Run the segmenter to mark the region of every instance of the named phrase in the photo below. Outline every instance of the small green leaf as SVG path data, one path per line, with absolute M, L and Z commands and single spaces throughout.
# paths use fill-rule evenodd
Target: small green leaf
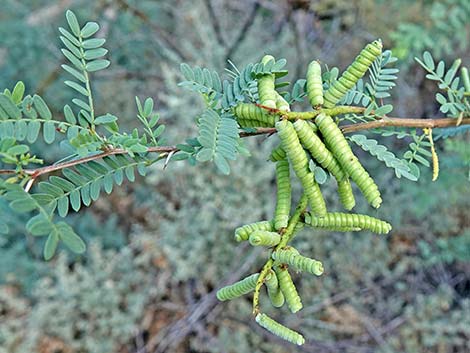
M 11 98 L 15 104 L 19 104 L 22 101 L 25 90 L 25 86 L 23 82 L 22 81 L 18 81 L 15 86 L 13 90 Z
M 89 94 L 88 90 L 84 87 L 73 81 L 65 81 L 64 83 L 71 88 L 75 90 L 79 93 L 87 97 L 89 96 Z
M 85 77 L 82 73 L 68 65 L 64 64 L 60 66 L 62 67 L 62 68 L 73 76 L 80 81 L 84 83 L 88 82 L 87 81 Z
M 45 218 L 42 214 L 35 216 L 28 221 L 26 225 L 26 229 L 34 236 L 42 236 L 48 234 L 52 231 L 52 225 L 50 220 Z
M 93 49 L 85 51 L 84 56 L 85 59 L 88 60 L 92 60 L 97 59 L 107 54 L 108 52 L 108 50 L 103 48 L 96 48 L 98 49 Z
M 86 70 L 89 72 L 93 72 L 101 70 L 106 68 L 110 65 L 110 61 L 101 59 L 97 60 L 95 60 L 90 62 L 86 64 Z
M 63 222 L 58 222 L 57 227 L 60 233 L 60 238 L 69 249 L 75 253 L 80 254 L 86 251 L 86 246 L 84 242 L 74 231 L 67 223 Z
M 194 147 L 193 147 L 189 145 L 181 144 L 177 144 L 176 147 L 177 148 L 182 151 L 185 152 L 189 153 L 193 153 L 195 151 Z
M 144 153 L 148 151 L 148 148 L 146 146 L 139 144 L 134 144 L 127 149 L 130 151 L 136 153 Z
M 59 32 L 66 38 L 74 45 L 77 47 L 80 47 L 80 41 L 71 33 L 65 29 L 61 27 L 59 27 Z
M 34 95 L 33 98 L 33 104 L 35 108 L 38 113 L 43 119 L 48 120 L 52 119 L 52 114 L 49 108 L 43 99 L 38 95 Z
M 143 112 L 144 112 L 144 116 L 146 117 L 150 116 L 153 111 L 154 106 L 154 102 L 152 98 L 151 99 L 150 97 L 145 100 Z
M 27 153 L 29 150 L 29 146 L 25 145 L 18 145 L 11 147 L 7 150 L 7 154 L 14 155 L 19 155 Z
M 327 173 L 321 168 L 317 166 L 314 170 L 314 176 L 317 183 L 320 184 L 320 185 L 325 183 L 328 177 Z
M 383 116 L 389 113 L 393 110 L 393 105 L 389 104 L 382 106 L 378 108 L 374 111 L 374 114 L 378 116 Z
M 93 49 L 101 47 L 106 41 L 105 39 L 101 38 L 94 38 L 92 39 L 88 39 L 84 41 L 83 40 L 82 47 L 85 49 Z
M 431 55 L 428 51 L 426 51 L 423 53 L 423 57 L 424 63 L 430 70 L 434 70 L 435 66 L 433 59 Z
M 0 94 L 0 108 L 2 108 L 7 115 L 7 117 L 9 117 L 15 119 L 20 119 L 21 117 L 21 113 L 20 109 L 16 106 L 10 98 L 3 94 Z M 2 117 L 5 115 L 1 112 L 0 117 Z
M 75 125 L 77 121 L 76 120 L 75 116 L 72 110 L 69 105 L 65 105 L 64 108 L 64 115 L 67 122 L 73 125 Z
M 57 231 L 53 230 L 49 235 L 46 241 L 43 252 L 44 259 L 47 261 L 51 259 L 54 255 L 58 245 L 59 241 L 59 236 Z
M 214 162 L 220 172 L 226 175 L 230 174 L 230 167 L 228 163 L 224 157 L 221 154 L 217 153 L 214 156 Z
M 87 38 L 93 35 L 98 31 L 100 27 L 99 26 L 96 22 L 87 22 L 81 31 L 81 35 L 83 38 Z
M 103 115 L 96 118 L 94 122 L 96 125 L 100 125 L 107 124 L 117 121 L 119 119 L 115 116 L 110 114 L 105 114 L 107 115 Z
M 74 35 L 78 37 L 80 34 L 80 27 L 77 18 L 74 13 L 70 10 L 67 10 L 66 15 L 66 17 L 68 24 Z
M 66 49 L 61 49 L 61 51 L 66 58 L 78 69 L 81 70 L 85 69 L 84 68 L 83 64 L 73 53 Z
M 74 211 L 78 212 L 81 206 L 81 199 L 79 191 L 76 189 L 71 192 L 69 196 L 71 206 Z
M 64 197 L 59 198 L 57 204 L 58 213 L 60 217 L 65 217 L 68 213 L 69 205 L 69 201 L 67 197 L 63 196 Z
M 24 213 L 29 212 L 35 209 L 36 209 L 37 205 L 28 197 L 27 198 L 23 198 L 15 200 L 10 203 L 10 207 L 15 211 L 20 213 Z
M 410 169 L 410 173 L 415 176 L 415 177 L 419 179 L 420 173 L 419 167 L 414 163 L 410 162 L 408 165 Z
M 197 161 L 202 162 L 204 162 L 212 160 L 213 156 L 213 153 L 211 149 L 207 148 L 202 148 L 198 153 L 196 157 Z
M 87 103 L 80 99 L 75 98 L 71 100 L 73 101 L 72 102 L 79 107 L 89 112 L 91 111 L 91 108 L 88 103 Z
M 43 136 L 44 140 L 47 144 L 51 144 L 55 139 L 55 133 L 56 131 L 54 123 L 55 122 L 49 121 L 43 124 Z

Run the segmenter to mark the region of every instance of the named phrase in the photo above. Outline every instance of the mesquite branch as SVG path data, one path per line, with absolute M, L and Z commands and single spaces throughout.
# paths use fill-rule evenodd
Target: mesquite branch
M 379 128 L 394 127 L 419 128 L 439 128 L 456 126 L 458 119 L 454 118 L 427 119 L 417 118 L 406 118 L 384 117 L 374 121 L 362 123 L 357 123 L 341 126 L 343 133 L 349 133 Z M 34 169 L 28 169 L 21 171 L 33 179 L 42 175 L 89 162 L 93 160 L 97 160 L 107 156 L 121 154 L 128 154 L 125 149 L 115 148 L 90 156 L 62 163 L 42 167 Z M 270 109 L 272 114 L 281 115 L 290 120 L 301 119 L 312 120 L 321 112 L 332 115 L 338 115 L 348 113 L 359 113 L 363 112 L 365 108 L 361 107 L 347 106 L 338 106 L 334 108 L 320 110 L 309 112 L 281 112 Z M 241 132 L 239 136 L 246 137 L 261 135 L 272 134 L 276 132 L 276 128 L 259 128 L 252 132 Z M 165 154 L 179 152 L 178 148 L 174 146 L 149 147 L 148 152 Z M 0 169 L 0 175 L 10 175 L 19 173 L 14 169 Z M 470 118 L 465 118 L 460 120 L 460 125 L 470 125 Z

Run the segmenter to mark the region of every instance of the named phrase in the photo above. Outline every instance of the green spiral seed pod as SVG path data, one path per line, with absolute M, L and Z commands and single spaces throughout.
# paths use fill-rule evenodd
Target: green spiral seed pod
M 332 83 L 329 89 L 324 93 L 324 108 L 333 108 L 336 104 L 354 85 L 361 78 L 362 78 L 374 61 L 382 52 L 382 43 L 379 39 L 373 42 L 368 44 L 360 53 L 337 81 Z
M 321 132 L 329 148 L 344 170 L 358 186 L 361 191 L 369 203 L 376 208 L 380 207 L 382 200 L 377 185 L 364 168 L 353 153 L 347 141 L 344 137 L 341 131 L 331 117 L 324 114 L 319 114 L 315 120 L 316 124 Z
M 290 252 L 295 255 L 299 255 L 299 251 L 295 248 L 291 246 L 287 246 L 283 248 L 283 251 L 287 251 Z M 283 264 L 275 260 L 275 265 L 278 266 L 282 265 Z M 298 222 L 297 225 L 302 225 L 302 227 L 306 224 Z
M 309 171 L 307 154 L 306 154 L 301 145 L 292 123 L 286 120 L 282 120 L 276 123 L 276 128 L 281 141 L 282 146 L 286 153 L 295 173 L 300 180 L 313 212 L 319 216 L 326 214 L 326 205 L 318 185 L 314 179 L 313 173 Z
M 269 297 L 271 302 L 274 307 L 282 307 L 284 303 L 285 299 L 279 286 L 277 276 L 273 270 L 270 270 L 265 278 L 265 284 L 267 288 L 268 294 Z
M 273 127 L 276 121 L 276 117 L 267 113 L 267 111 L 253 104 L 249 103 L 239 103 L 233 110 L 234 115 L 237 117 L 237 121 L 244 120 L 251 120 L 256 121 L 263 124 L 263 126 L 268 127 Z
M 258 313 L 255 319 L 258 324 L 270 332 L 279 337 L 285 340 L 300 346 L 304 344 L 305 340 L 303 336 L 297 332 L 277 322 L 265 314 L 263 313 Z
M 301 179 L 300 180 L 304 188 L 304 191 L 309 201 L 310 207 L 313 213 L 320 217 L 325 215 L 327 212 L 326 204 L 325 202 L 319 186 L 315 180 L 314 173 L 309 171 L 306 176 Z
M 465 91 L 466 92 L 470 92 L 470 81 L 468 69 L 466 67 L 462 67 L 461 70 L 461 75 L 463 84 Z
M 278 250 L 272 253 L 272 258 L 278 262 L 287 264 L 291 267 L 299 271 L 308 272 L 317 276 L 323 275 L 324 269 L 322 263 L 319 261 L 300 255 L 288 250 Z
M 301 299 L 298 293 L 290 275 L 287 269 L 276 266 L 274 269 L 276 273 L 278 279 L 279 285 L 284 296 L 287 304 L 291 312 L 295 313 L 302 309 Z
M 382 234 L 388 234 L 393 227 L 388 223 L 379 219 L 367 215 L 359 214 L 335 213 L 329 213 L 324 217 L 320 218 L 308 213 L 305 216 L 305 223 L 314 227 L 325 228 L 339 227 L 340 228 L 359 228 L 363 230 L 369 230 L 375 233 Z
M 290 111 L 290 107 L 288 102 L 285 100 L 283 96 L 281 96 L 276 90 L 276 107 L 278 110 L 285 111 Z
M 307 83 L 307 96 L 312 107 L 317 107 L 322 105 L 324 101 L 323 98 L 323 86 L 321 72 L 321 67 L 318 61 L 312 61 L 308 67 L 306 78 Z
M 306 121 L 302 120 L 297 120 L 293 125 L 302 144 L 310 153 L 315 160 L 324 168 L 328 170 L 337 180 L 341 180 L 345 178 L 345 175 L 341 167 L 333 155 L 327 148 L 320 138 L 315 134 Z
M 216 297 L 217 295 L 218 300 L 223 301 L 230 300 L 241 296 L 251 292 L 255 289 L 256 283 L 259 277 L 259 273 L 255 273 L 231 285 L 224 287 L 217 291 Z
M 272 127 L 272 125 L 256 120 L 237 119 L 237 123 L 238 122 L 240 127 L 243 128 L 249 128 L 268 127 Z
M 277 245 L 280 241 L 281 238 L 279 234 L 275 232 L 271 232 L 262 230 L 256 230 L 250 234 L 249 239 L 250 244 L 254 246 L 264 246 L 271 247 Z
M 338 192 L 340 200 L 343 206 L 346 210 L 351 210 L 355 205 L 355 199 L 351 185 L 348 177 L 345 177 L 345 178 L 339 181 L 338 182 Z
M 272 162 L 276 162 L 282 160 L 286 158 L 286 153 L 283 148 L 282 145 L 278 145 L 277 147 L 273 149 L 269 158 Z
M 276 102 L 275 79 L 275 74 L 266 74 L 261 76 L 258 80 L 258 92 L 260 104 L 264 106 L 276 109 Z M 276 60 L 270 55 L 265 55 L 260 63 L 266 64 L 271 60 Z
M 274 220 L 274 226 L 276 230 L 287 227 L 290 213 L 291 201 L 290 169 L 288 159 L 284 159 L 276 162 L 276 170 L 277 192 L 277 197 Z
M 274 229 L 274 222 L 272 221 L 262 221 L 254 223 L 245 225 L 236 229 L 235 232 L 235 240 L 238 242 L 245 241 L 249 239 L 250 234 L 256 230 L 273 231 Z

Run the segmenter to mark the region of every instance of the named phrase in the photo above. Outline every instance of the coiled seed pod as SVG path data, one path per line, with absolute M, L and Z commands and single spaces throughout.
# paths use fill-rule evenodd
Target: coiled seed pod
M 277 245 L 280 241 L 281 238 L 279 234 L 275 232 L 271 232 L 262 230 L 256 230 L 250 234 L 249 239 L 250 244 L 254 246 L 265 246 L 269 247 Z
M 273 149 L 269 158 L 272 162 L 276 162 L 282 160 L 286 158 L 286 153 L 283 148 L 282 145 L 278 145 L 277 147 Z
M 465 91 L 466 92 L 470 92 L 470 79 L 468 70 L 466 67 L 462 67 L 461 70 L 461 75 L 463 84 Z
M 283 251 L 286 251 L 290 252 L 295 255 L 299 255 L 299 251 L 295 248 L 289 245 L 285 247 L 284 246 Z M 278 266 L 282 265 L 283 264 L 275 260 L 275 265 Z M 300 225 L 304 226 L 306 224 L 300 222 L 296 225 Z
M 337 180 L 341 180 L 345 178 L 345 175 L 340 165 L 318 136 L 315 134 L 306 121 L 302 120 L 297 120 L 293 125 L 302 144 L 310 153 L 315 160 L 324 168 L 328 170 Z
M 269 297 L 271 302 L 274 307 L 282 307 L 284 303 L 285 299 L 279 286 L 277 276 L 273 270 L 270 270 L 266 277 L 265 278 L 265 284 L 267 288 L 268 294 Z
M 344 137 L 341 131 L 331 117 L 324 114 L 319 114 L 315 120 L 316 124 L 321 132 L 329 148 L 344 170 L 358 186 L 364 196 L 371 205 L 376 208 L 380 207 L 382 200 L 377 185 L 364 168 L 353 153 L 348 143 Z
M 276 102 L 275 79 L 275 74 L 263 74 L 258 80 L 258 92 L 260 104 L 264 106 L 272 108 L 276 108 Z M 272 60 L 276 60 L 270 55 L 265 55 L 262 59 L 261 63 L 265 64 Z
M 306 78 L 307 83 L 307 96 L 312 107 L 317 107 L 322 105 L 324 101 L 323 98 L 323 86 L 321 72 L 321 67 L 318 61 L 312 61 L 308 67 Z
M 257 281 L 259 277 L 259 273 L 255 273 L 231 285 L 224 287 L 217 291 L 216 297 L 217 295 L 218 300 L 223 301 L 230 300 L 243 295 L 249 293 L 254 290 Z
M 255 319 L 258 324 L 270 332 L 279 337 L 294 344 L 299 345 L 304 345 L 305 340 L 303 336 L 297 332 L 277 322 L 265 314 L 260 312 Z
M 335 213 L 329 213 L 324 217 L 320 218 L 315 216 L 308 212 L 305 216 L 305 223 L 314 227 L 327 228 L 337 227 L 342 228 L 346 227 L 351 228 L 357 228 L 369 230 L 375 233 L 382 234 L 388 234 L 393 227 L 388 223 L 379 219 L 367 215 L 359 214 Z
M 276 121 L 276 117 L 267 113 L 267 111 L 253 104 L 249 103 L 239 103 L 233 110 L 234 115 L 237 117 L 237 121 L 244 120 L 251 120 L 256 121 L 263 124 L 263 126 L 268 127 L 273 127 Z
M 236 229 L 235 232 L 235 240 L 238 242 L 248 240 L 250 234 L 256 230 L 273 231 L 274 229 L 274 222 L 272 221 L 261 221 L 254 223 L 245 225 Z
M 283 268 L 276 266 L 274 269 L 278 279 L 279 285 L 284 296 L 287 304 L 291 312 L 295 313 L 302 309 L 301 299 L 298 293 L 290 275 L 287 268 Z
M 336 104 L 354 85 L 360 78 L 362 78 L 375 59 L 382 53 L 382 43 L 379 39 L 373 42 L 368 44 L 360 53 L 337 81 L 332 83 L 329 89 L 324 93 L 324 108 L 333 108 Z
M 340 200 L 343 206 L 346 210 L 351 210 L 355 205 L 355 199 L 350 182 L 348 177 L 346 177 L 339 181 L 338 182 L 338 192 Z
M 277 192 L 277 197 L 274 220 L 274 226 L 276 230 L 287 227 L 289 218 L 291 203 L 291 193 L 290 174 L 290 170 L 289 163 L 286 158 L 276 163 L 276 170 Z
M 278 250 L 272 253 L 272 258 L 276 261 L 287 264 L 291 267 L 299 271 L 309 272 L 310 273 L 319 276 L 324 273 L 324 269 L 322 263 L 319 261 L 300 255 L 288 250 Z
M 288 102 L 285 100 L 283 96 L 281 96 L 276 90 L 276 107 L 278 110 L 285 111 L 290 111 L 290 107 Z
M 295 173 L 300 180 L 313 212 L 319 216 L 326 214 L 326 205 L 318 185 L 314 179 L 313 173 L 310 172 L 308 166 L 308 158 L 301 145 L 292 123 L 286 120 L 281 120 L 275 125 L 283 147 L 293 168 Z
M 272 127 L 272 125 L 267 124 L 267 123 L 255 120 L 239 119 L 237 119 L 237 121 L 240 127 L 243 128 L 249 128 L 268 127 Z

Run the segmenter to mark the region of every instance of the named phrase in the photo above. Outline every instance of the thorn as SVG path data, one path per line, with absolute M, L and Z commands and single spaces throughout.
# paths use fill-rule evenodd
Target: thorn
M 31 178 L 27 183 L 24 189 L 25 192 L 29 192 L 35 180 L 34 178 Z
M 166 169 L 167 165 L 168 165 L 171 158 L 176 152 L 175 151 L 171 151 L 171 153 L 170 151 L 166 159 L 165 160 L 164 166 L 163 169 Z

